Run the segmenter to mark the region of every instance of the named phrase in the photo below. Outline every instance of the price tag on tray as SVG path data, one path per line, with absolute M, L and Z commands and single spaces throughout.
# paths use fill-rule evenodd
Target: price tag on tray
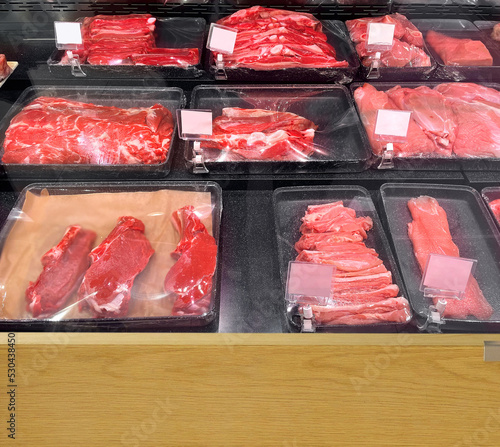
M 428 258 L 426 268 L 423 275 L 420 289 L 426 296 L 433 297 L 439 297 L 455 299 L 463 299 L 466 289 L 470 279 L 474 272 L 477 262 L 476 260 L 450 256 L 434 254 L 430 254 Z
M 212 134 L 212 110 L 177 109 L 178 134 L 181 139 L 188 140 L 199 140 L 208 139 Z
M 377 23 L 369 23 L 367 29 L 367 36 L 366 49 L 369 51 L 386 51 L 391 49 L 393 45 L 394 34 L 395 28 L 395 24 Z
M 212 23 L 210 27 L 207 43 L 207 48 L 212 51 L 220 53 L 229 55 L 233 53 L 237 35 L 237 31 L 231 28 L 219 25 Z
M 335 266 L 328 264 L 319 264 L 304 262 L 291 261 L 289 264 L 286 291 L 286 297 L 289 302 L 297 302 L 304 304 L 327 305 L 332 291 L 332 283 L 336 269 Z
M 374 133 L 377 140 L 388 141 L 398 143 L 403 143 L 407 140 L 407 135 L 412 112 L 408 111 L 378 109 L 377 114 Z
M 54 26 L 56 43 L 56 47 L 59 49 L 75 50 L 82 46 L 83 42 L 81 30 L 81 22 L 65 22 L 55 21 Z

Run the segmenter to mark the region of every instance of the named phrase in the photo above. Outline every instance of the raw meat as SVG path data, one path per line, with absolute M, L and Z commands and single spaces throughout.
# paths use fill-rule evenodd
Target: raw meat
M 145 228 L 143 222 L 133 217 L 125 216 L 119 219 L 117 225 L 100 245 L 92 250 L 90 254 L 92 263 L 85 275 L 78 292 L 80 310 L 89 309 L 95 318 L 122 317 L 127 314 L 131 297 L 131 291 L 134 280 L 138 274 L 144 270 L 154 252 L 148 240 L 144 234 Z
M 493 40 L 500 41 L 500 23 L 498 23 L 494 25 L 491 36 Z
M 348 67 L 347 61 L 337 61 L 335 49 L 327 42 L 327 37 L 322 31 L 322 23 L 309 14 L 266 8 L 255 6 L 251 8 L 241 10 L 218 21 L 218 24 L 232 28 L 238 31 L 233 54 L 224 56 L 225 67 L 245 67 L 257 70 L 272 70 L 296 67 L 323 68 L 338 67 Z
M 0 81 L 4 79 L 10 75 L 12 71 L 7 62 L 6 56 L 4 54 L 0 54 Z
M 96 233 L 92 231 L 83 229 L 78 225 L 72 225 L 66 229 L 64 236 L 58 244 L 43 255 L 41 261 L 43 269 L 38 278 L 35 282 L 30 282 L 26 292 L 27 307 L 34 317 L 42 316 L 47 317 L 62 309 L 68 300 L 79 286 L 84 274 L 90 265 L 89 255 L 96 237 Z
M 27 106 L 13 118 L 5 134 L 3 163 L 36 164 L 157 164 L 165 161 L 174 127 L 173 117 L 169 110 L 158 104 L 148 108 L 136 108 L 126 109 L 90 104 L 58 98 L 39 97 Z
M 426 38 L 427 42 L 441 58 L 445 65 L 476 66 L 493 66 L 493 59 L 490 53 L 484 44 L 480 40 L 462 39 L 453 38 L 431 30 L 427 33 Z
M 493 213 L 498 223 L 500 224 L 500 199 L 497 199 L 489 203 L 489 206 Z
M 193 206 L 186 206 L 174 212 L 172 219 L 173 223 L 181 238 L 179 243 L 172 255 L 178 257 L 177 261 L 167 273 L 164 284 L 164 290 L 168 293 L 173 293 L 177 295 L 172 314 L 176 316 L 189 315 L 200 315 L 206 312 L 210 304 L 210 296 L 212 289 L 212 282 L 216 267 L 217 259 L 217 246 L 215 240 L 208 232 L 196 214 Z
M 131 58 L 133 63 L 136 65 L 163 66 L 177 66 L 185 68 L 189 66 L 198 64 L 200 57 L 198 48 L 184 49 L 156 48 L 151 50 L 148 54 L 132 54 Z
M 460 83 L 455 82 L 442 84 L 435 87 L 435 90 L 439 92 L 449 100 L 461 100 L 468 103 L 473 102 L 478 102 L 495 107 L 500 108 L 500 92 L 492 88 L 486 87 L 482 85 L 471 83 Z
M 369 23 L 377 23 L 394 24 L 395 26 L 393 45 L 391 50 L 381 51 L 379 67 L 431 67 L 431 62 L 429 57 L 422 48 L 424 47 L 424 42 L 422 34 L 406 17 L 398 13 L 393 14 L 380 17 L 370 17 L 346 21 L 346 25 L 349 31 L 351 39 L 356 45 L 356 50 L 364 66 L 370 66 L 375 59 L 377 51 L 372 50 L 368 51 L 366 47 L 368 37 L 367 32 Z
M 213 120 L 213 132 L 209 140 L 202 141 L 202 147 L 218 149 L 225 152 L 224 159 L 281 160 L 296 161 L 307 160 L 314 151 L 313 139 L 317 126 L 312 121 L 289 112 L 280 112 L 258 109 L 224 108 L 221 115 Z
M 373 225 L 371 217 L 357 217 L 355 210 L 344 206 L 342 201 L 330 203 L 309 206 L 305 215 L 302 219 L 301 231 L 303 235 L 295 247 L 299 253 L 296 260 L 300 262 L 310 262 L 318 264 L 333 264 L 336 268 L 335 276 L 332 282 L 332 290 L 329 304 L 325 306 L 312 306 L 315 317 L 319 324 L 372 324 L 383 321 L 390 322 L 407 322 L 410 318 L 409 303 L 403 298 L 398 298 L 400 288 L 392 282 L 392 274 L 386 268 L 374 249 L 366 247 L 363 241 Z M 350 233 L 345 231 L 350 228 Z
M 408 233 L 411 240 L 418 263 L 422 272 L 424 272 L 429 254 L 439 254 L 456 257 L 460 256 L 458 247 L 453 242 L 449 227 L 447 216 L 444 210 L 434 198 L 426 196 L 423 196 L 409 200 L 408 204 L 413 220 L 408 225 Z M 488 320 L 494 311 L 484 297 L 475 279 L 471 276 L 464 298 L 460 300 L 448 299 L 443 317 L 461 319 L 473 316 L 481 320 Z M 434 302 L 438 301 L 437 297 Z

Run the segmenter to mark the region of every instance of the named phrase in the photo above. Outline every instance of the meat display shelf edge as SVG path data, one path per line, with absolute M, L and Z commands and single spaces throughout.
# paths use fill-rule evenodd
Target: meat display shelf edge
M 478 260 L 474 275 L 486 299 L 493 308 L 494 313 L 489 320 L 482 321 L 470 316 L 466 319 L 457 319 L 445 318 L 441 330 L 445 332 L 498 332 L 500 328 L 500 297 L 498 293 L 500 286 L 500 234 L 485 204 L 477 191 L 467 186 L 430 184 L 386 184 L 381 187 L 381 195 L 384 212 L 384 222 L 388 227 L 394 250 L 405 285 L 410 303 L 419 323 L 425 323 L 430 302 L 420 290 L 421 274 L 408 233 L 408 225 L 412 220 L 408 206 L 408 200 L 422 196 L 428 196 L 436 199 L 447 215 L 450 231 L 453 241 L 459 248 L 461 257 Z
M 7 239 L 17 221 L 21 218 L 30 219 L 21 211 L 28 193 L 38 196 L 68 196 L 76 194 L 123 193 L 146 192 L 170 192 L 181 191 L 192 194 L 199 193 L 210 193 L 210 211 L 204 207 L 199 210 L 208 220 L 207 211 L 211 212 L 212 234 L 218 247 L 215 273 L 213 274 L 212 285 L 206 312 L 200 315 L 166 316 L 148 316 L 93 318 L 55 318 L 37 319 L 33 318 L 13 319 L 0 318 L 0 329 L 7 331 L 17 330 L 26 331 L 93 331 L 97 330 L 112 331 L 166 331 L 170 330 L 183 331 L 195 331 L 212 327 L 218 316 L 219 310 L 220 234 L 222 207 L 222 190 L 218 184 L 211 182 L 192 182 L 188 184 L 176 182 L 155 182 L 127 183 L 118 182 L 114 183 L 71 183 L 61 184 L 57 183 L 33 184 L 27 187 L 21 192 L 0 233 L 0 254 L 4 251 Z M 137 314 L 144 307 L 147 314 L 147 298 L 141 299 L 133 298 L 139 292 L 132 290 L 131 306 Z M 97 212 L 86 216 L 97 226 L 103 226 L 102 222 L 97 221 L 102 213 Z M 38 210 L 40 217 L 37 223 L 49 220 L 53 217 L 45 215 L 43 209 L 33 207 L 34 213 Z M 165 246 L 164 251 L 174 249 L 177 242 L 173 244 L 163 241 L 150 241 Z M 2 313 L 4 312 L 6 296 L 5 287 L 2 287 Z M 116 217 L 129 214 L 132 210 L 120 209 Z M 36 268 L 41 271 L 42 265 L 39 259 L 35 259 Z M 155 215 L 161 216 L 165 212 L 159 211 L 149 215 L 153 220 Z M 103 224 L 111 228 L 117 223 L 114 221 Z M 126 199 L 135 206 L 143 206 L 131 199 Z M 72 213 L 67 207 L 59 209 L 61 212 Z M 113 205 L 118 208 L 123 205 L 116 201 Z M 148 206 L 154 207 L 156 202 L 151 200 Z M 16 298 L 25 302 L 24 295 Z M 166 201 L 173 201 L 173 196 Z M 166 219 L 170 223 L 170 215 Z M 149 282 L 143 283 L 150 287 Z M 69 304 L 68 309 L 75 305 Z M 62 226 L 58 220 L 57 225 Z
M 130 90 L 119 87 L 34 86 L 26 89 L 16 101 L 0 123 L 0 156 L 3 157 L 5 133 L 12 119 L 26 106 L 38 97 L 44 96 L 79 101 L 99 105 L 123 108 L 150 107 L 157 103 L 167 108 L 172 114 L 175 122 L 176 110 L 185 106 L 185 96 L 181 89 L 174 87 L 157 88 L 153 87 L 135 87 Z M 32 180 L 96 180 L 143 179 L 164 178 L 169 172 L 175 148 L 178 144 L 176 126 L 175 124 L 165 162 L 153 164 L 117 164 L 113 165 L 85 164 L 0 164 L 4 177 L 14 180 L 28 179 Z

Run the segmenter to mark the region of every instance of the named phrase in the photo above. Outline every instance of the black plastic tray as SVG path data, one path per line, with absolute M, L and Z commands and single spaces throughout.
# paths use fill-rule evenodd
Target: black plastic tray
M 295 260 L 297 253 L 293 245 L 300 239 L 300 231 L 301 219 L 304 215 L 308 206 L 342 200 L 344 205 L 354 209 L 358 216 L 370 216 L 373 221 L 373 227 L 368 233 L 368 237 L 365 242 L 367 247 L 374 248 L 377 252 L 387 268 L 393 274 L 393 281 L 400 289 L 400 296 L 406 296 L 404 287 L 387 239 L 369 192 L 365 188 L 358 186 L 318 186 L 316 187 L 288 187 L 276 189 L 273 195 L 273 202 L 280 269 L 283 288 L 283 296 L 285 295 L 288 266 L 289 262 Z M 322 325 L 317 328 L 323 331 L 346 332 L 399 332 L 411 323 L 387 323 L 349 326 L 343 325 Z M 287 310 L 288 319 L 291 329 L 297 330 L 300 320 L 295 308 Z
M 394 169 L 399 170 L 428 170 L 451 171 L 460 171 L 464 170 L 473 171 L 500 171 L 500 158 L 460 158 L 452 156 L 453 157 L 434 157 L 430 158 L 416 157 L 394 157 Z M 425 86 L 432 88 L 449 81 L 441 82 L 397 83 L 369 82 L 378 90 L 386 91 L 398 85 L 402 87 L 412 88 L 416 88 L 420 86 Z M 478 83 L 483 86 L 500 90 L 500 84 L 490 83 Z M 362 83 L 354 83 L 349 87 L 353 96 L 355 90 L 363 85 Z M 373 157 L 373 166 L 378 166 L 381 160 L 380 157 L 372 153 Z M 364 125 L 363 130 L 365 139 L 371 152 L 371 148 Z M 360 117 L 360 112 L 354 99 L 357 113 Z
M 176 110 L 186 105 L 183 90 L 174 87 L 162 88 L 151 88 L 135 87 L 131 90 L 120 87 L 97 87 L 37 86 L 27 88 L 20 96 L 0 123 L 0 159 L 3 155 L 3 145 L 5 134 L 12 118 L 37 97 L 44 96 L 57 97 L 101 105 L 125 108 L 138 107 L 149 107 L 157 103 L 166 107 L 173 115 L 175 122 Z M 81 164 L 1 164 L 2 169 L 9 179 L 70 180 L 105 180 L 162 178 L 168 174 L 172 160 L 174 147 L 177 143 L 177 132 L 175 127 L 166 161 L 160 164 L 142 165 L 103 165 Z
M 193 90 L 190 105 L 192 109 L 212 109 L 214 118 L 221 115 L 224 107 L 258 108 L 295 113 L 312 121 L 319 126 L 314 138 L 314 144 L 323 150 L 326 154 L 314 154 L 308 161 L 258 161 L 252 160 L 230 161 L 216 161 L 221 154 L 219 150 L 206 150 L 205 165 L 210 172 L 216 172 L 236 174 L 241 173 L 262 173 L 270 174 L 315 172 L 319 173 L 340 172 L 359 172 L 368 168 L 371 161 L 371 151 L 365 140 L 361 123 L 355 111 L 352 99 L 346 87 L 338 85 L 328 85 L 306 86 L 301 85 L 289 86 L 198 86 Z M 185 144 L 186 159 L 190 164 L 192 157 L 193 142 Z
M 500 254 L 500 235 L 492 218 L 478 192 L 468 186 L 447 186 L 435 184 L 386 184 L 381 187 L 381 195 L 385 213 L 385 220 L 388 225 L 397 260 L 404 280 L 412 308 L 419 320 L 423 323 L 430 303 L 420 291 L 421 274 L 406 227 L 412 220 L 407 204 L 410 199 L 424 195 L 434 197 L 446 212 L 453 240 L 460 250 L 460 257 L 478 260 L 474 275 L 485 297 L 494 309 L 494 313 L 489 321 L 480 321 L 474 318 L 465 320 L 445 319 L 442 331 L 479 332 L 495 332 L 500 331 Z
M 346 84 L 351 82 L 355 77 L 359 69 L 359 60 L 357 56 L 353 45 L 349 37 L 344 23 L 336 20 L 321 21 L 323 28 L 323 32 L 327 37 L 327 42 L 335 48 L 336 55 L 336 59 L 340 61 L 345 60 L 349 63 L 349 67 L 315 68 L 306 68 L 298 67 L 275 70 L 256 70 L 244 67 L 226 68 L 227 81 L 244 82 L 242 81 L 263 82 L 271 83 L 269 82 L 289 83 L 293 82 L 314 83 L 321 83 L 332 82 Z M 208 64 L 208 69 L 213 76 L 216 71 L 213 53 L 209 51 Z
M 168 66 L 118 65 L 111 66 L 101 65 L 81 64 L 82 69 L 89 79 L 98 78 L 102 79 L 173 78 L 198 78 L 204 74 L 203 65 L 204 43 L 206 35 L 206 23 L 203 18 L 187 17 L 174 17 L 170 18 L 156 18 L 156 48 L 199 48 L 200 60 L 198 64 L 187 68 Z M 63 79 L 76 79 L 71 73 L 71 66 L 59 64 L 64 55 L 65 51 L 56 49 L 49 58 L 47 62 L 50 71 L 55 77 Z
M 21 193 L 9 215 L 0 233 L 0 252 L 2 251 L 6 239 L 18 217 L 28 191 L 35 194 L 39 194 L 44 190 L 49 190 L 51 195 L 84 194 L 121 192 L 171 190 L 206 192 L 211 192 L 212 208 L 212 221 L 213 233 L 218 249 L 216 270 L 213 278 L 210 308 L 206 314 L 199 316 L 180 316 L 117 318 L 91 319 L 93 318 L 70 319 L 55 321 L 45 319 L 28 319 L 10 320 L 0 319 L 0 330 L 7 331 L 18 330 L 81 331 L 97 330 L 142 331 L 149 330 L 153 331 L 184 330 L 209 326 L 217 317 L 219 310 L 219 297 L 218 290 L 220 266 L 220 233 L 222 209 L 222 191 L 219 185 L 213 182 L 152 182 L 130 183 L 118 182 L 116 183 L 77 183 L 67 184 L 49 183 L 38 183 L 27 186 Z

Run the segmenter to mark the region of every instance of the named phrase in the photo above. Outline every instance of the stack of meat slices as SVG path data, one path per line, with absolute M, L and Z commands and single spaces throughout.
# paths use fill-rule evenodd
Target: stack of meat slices
M 327 306 L 312 305 L 316 320 L 319 324 L 352 325 L 364 325 L 385 322 L 403 323 L 410 320 L 411 316 L 408 300 L 399 296 L 399 288 L 393 282 L 391 273 L 385 266 L 374 249 L 366 247 L 364 241 L 367 237 L 367 232 L 374 226 L 371 217 L 356 217 L 356 211 L 344 206 L 342 201 L 332 203 L 309 206 L 302 220 L 303 224 L 300 229 L 302 236 L 295 246 L 299 254 L 296 260 L 302 262 L 310 262 L 324 264 L 332 264 L 337 268 L 332 287 L 330 302 Z

